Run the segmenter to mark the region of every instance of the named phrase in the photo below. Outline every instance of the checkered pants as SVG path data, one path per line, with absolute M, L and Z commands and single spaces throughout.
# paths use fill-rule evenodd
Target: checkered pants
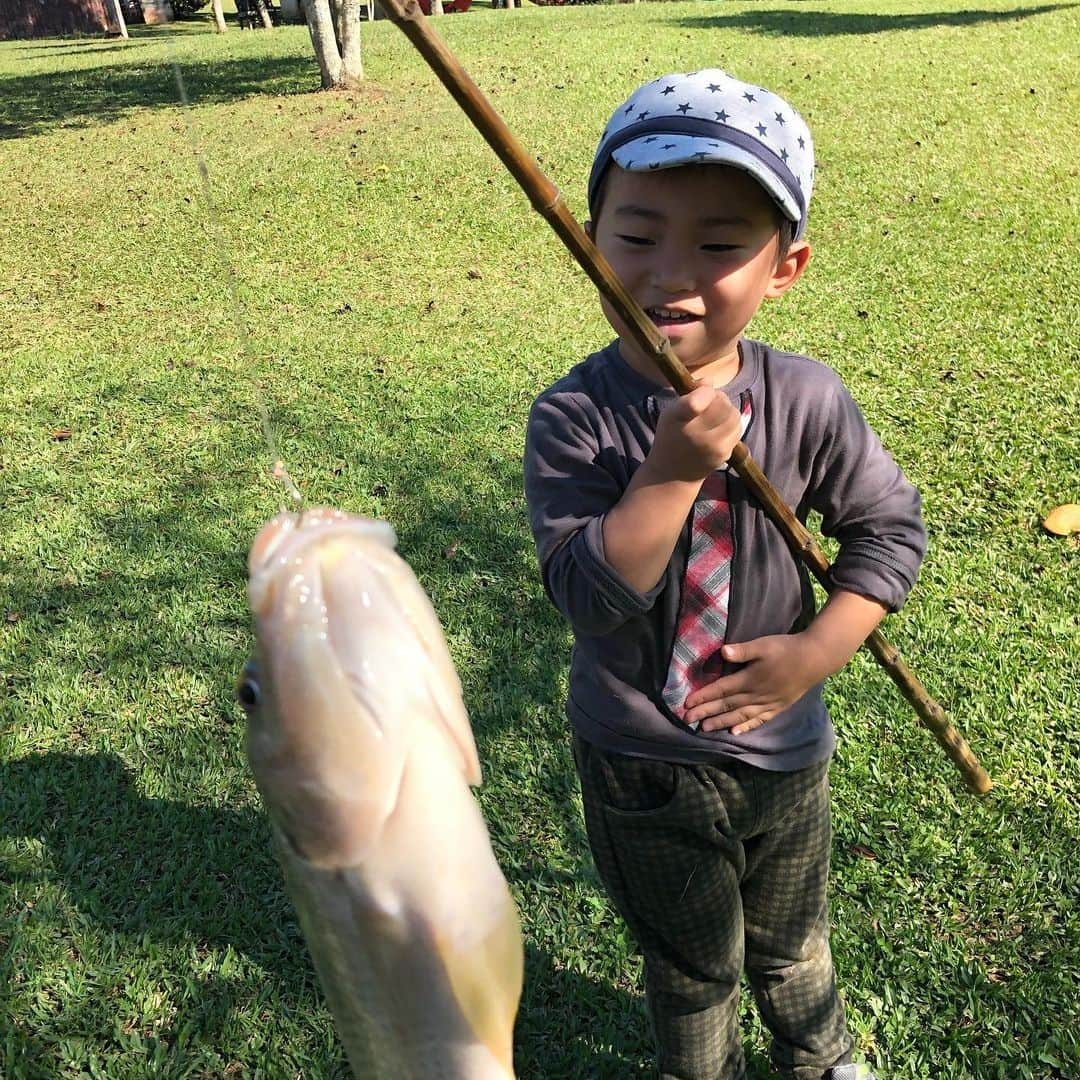
M 831 836 L 827 761 L 793 773 L 770 772 L 738 763 L 683 765 L 606 753 L 575 737 L 575 756 L 582 787 L 587 832 L 597 868 L 611 899 L 641 946 L 645 967 L 646 998 L 656 1040 L 662 1080 L 743 1080 L 745 1067 L 737 1016 L 741 972 L 744 966 L 760 1015 L 773 1037 L 771 1060 L 785 1078 L 817 1080 L 829 1066 L 850 1061 L 851 1040 L 835 985 L 828 935 L 826 894 Z

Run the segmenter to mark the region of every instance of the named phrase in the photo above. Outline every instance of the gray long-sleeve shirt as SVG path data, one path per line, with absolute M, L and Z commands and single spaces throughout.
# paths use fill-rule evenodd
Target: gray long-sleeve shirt
M 525 450 L 525 489 L 545 590 L 574 631 L 567 713 L 578 734 L 607 751 L 685 762 L 727 757 L 772 770 L 795 770 L 826 758 L 836 741 L 818 686 L 760 728 L 737 737 L 726 731 L 696 732 L 680 722 L 665 706 L 661 696 L 673 647 L 690 531 L 689 518 L 663 577 L 648 593 L 639 593 L 605 559 L 602 534 L 603 517 L 617 503 L 651 447 L 660 411 L 676 392 L 652 382 L 624 363 L 615 342 L 582 362 L 537 398 L 530 413 Z M 926 546 L 918 496 L 868 425 L 836 373 L 816 361 L 743 338 L 739 375 L 723 389 L 735 402 L 748 389 L 754 414 L 743 441 L 775 488 L 803 522 L 811 509 L 821 513 L 823 533 L 838 538 L 840 549 L 831 571 L 832 586 L 872 597 L 892 610 L 899 609 L 913 584 Z M 816 609 L 808 575 L 779 532 L 733 473 L 728 486 L 734 543 L 726 641 L 736 643 L 804 628 Z

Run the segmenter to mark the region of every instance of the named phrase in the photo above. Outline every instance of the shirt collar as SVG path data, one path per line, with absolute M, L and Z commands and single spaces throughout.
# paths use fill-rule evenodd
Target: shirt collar
M 628 398 L 638 401 L 652 397 L 661 402 L 678 396 L 670 385 L 659 381 L 661 377 L 658 371 L 656 380 L 651 379 L 639 372 L 625 361 L 620 353 L 618 339 L 614 339 L 602 352 L 615 380 L 623 389 Z M 741 338 L 739 342 L 741 365 L 739 371 L 733 380 L 722 388 L 732 400 L 737 402 L 744 391 L 751 388 L 757 380 L 761 369 L 761 348 L 759 343 L 751 339 Z

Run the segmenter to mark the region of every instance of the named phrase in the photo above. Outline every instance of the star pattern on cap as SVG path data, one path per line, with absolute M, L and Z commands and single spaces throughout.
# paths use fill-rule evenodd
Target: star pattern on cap
M 712 67 L 698 72 L 662 75 L 637 89 L 616 111 L 605 132 L 596 159 L 602 163 L 605 144 L 611 143 L 608 152 L 621 167 L 642 170 L 662 169 L 693 162 L 714 161 L 745 169 L 756 177 L 801 228 L 814 179 L 812 139 L 803 119 L 788 101 L 769 90 L 743 81 L 727 72 Z M 643 129 L 635 138 L 633 130 L 639 123 Z

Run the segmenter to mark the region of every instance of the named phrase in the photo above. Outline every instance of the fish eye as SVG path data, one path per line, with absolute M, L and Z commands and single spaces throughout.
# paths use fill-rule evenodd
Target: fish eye
M 247 712 L 259 707 L 261 695 L 258 679 L 258 670 L 254 661 L 248 661 L 241 674 L 236 687 L 236 696 L 239 703 Z

